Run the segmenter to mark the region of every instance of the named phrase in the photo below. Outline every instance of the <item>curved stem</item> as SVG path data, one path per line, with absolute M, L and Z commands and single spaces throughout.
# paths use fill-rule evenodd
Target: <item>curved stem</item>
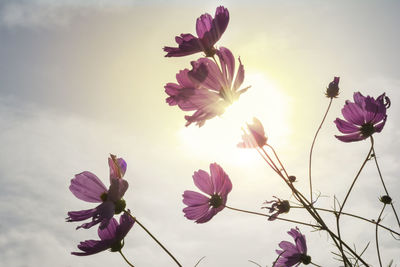
M 231 207 L 225 205 L 225 207 L 232 210 L 241 212 L 251 214 L 262 216 L 269 218 L 272 216 L 265 214 L 257 212 L 249 211 L 247 210 L 239 209 Z M 316 228 L 320 228 L 320 226 L 306 223 L 294 220 L 287 219 L 278 217 L 275 218 L 278 220 L 280 220 L 295 223 L 304 225 Z
M 376 166 L 379 174 L 380 179 L 384 188 L 385 192 L 387 196 L 390 196 L 387 189 L 384 181 L 383 178 L 379 165 L 377 161 L 376 153 L 374 148 L 373 148 L 374 160 Z M 396 219 L 399 226 L 400 228 L 400 221 L 394 206 L 392 202 L 391 205 L 391 206 L 394 213 Z M 371 139 L 373 138 L 371 135 Z
M 330 98 L 330 101 L 325 113 L 321 122 L 317 130 L 313 139 L 312 144 L 310 149 L 309 160 L 309 180 L 310 196 L 310 200 L 311 204 L 313 202 L 313 198 L 312 193 L 313 195 L 312 186 L 312 175 L 311 171 L 312 161 L 312 155 L 315 142 L 319 132 L 325 120 L 331 106 L 333 98 Z
M 142 224 L 138 221 L 136 217 L 135 217 L 125 210 L 124 211 L 125 213 L 132 217 L 135 221 L 150 237 L 166 252 L 175 262 L 178 266 L 182 267 L 182 266 L 176 258 L 164 247 L 160 241 L 158 241 L 156 237 Z
M 119 250 L 119 252 L 120 254 L 129 266 L 134 267 L 134 265 L 128 261 L 124 254 L 123 254 L 121 250 Z
M 384 204 L 382 209 L 378 217 L 376 226 L 375 231 L 376 244 L 378 260 L 379 260 L 380 267 L 382 267 L 382 265 L 380 253 L 378 237 L 378 223 L 380 222 L 381 218 L 381 217 L 386 206 L 386 204 Z

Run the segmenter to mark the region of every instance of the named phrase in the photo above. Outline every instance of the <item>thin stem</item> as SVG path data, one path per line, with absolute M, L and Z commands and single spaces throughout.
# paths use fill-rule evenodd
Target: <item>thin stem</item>
M 340 214 L 352 217 L 377 225 L 382 228 L 392 233 L 400 236 L 400 233 L 397 232 L 381 224 L 375 222 L 375 221 L 353 214 L 343 212 Z M 333 214 L 337 213 L 336 211 L 327 209 L 319 208 L 314 208 L 317 210 L 333 213 Z M 291 208 L 305 208 L 301 206 L 292 206 L 291 204 Z
M 125 210 L 124 211 L 125 213 L 132 217 L 135 221 L 153 240 L 169 255 L 175 262 L 178 266 L 182 267 L 182 266 L 174 256 L 162 245 L 160 241 L 158 241 L 154 235 L 142 224 L 138 221 L 136 217 L 135 217 Z
M 224 206 L 227 208 L 232 210 L 241 212 L 251 214 L 262 216 L 269 218 L 272 216 L 265 214 L 257 212 L 250 211 L 241 209 L 233 208 L 234 207 Z M 316 228 L 320 228 L 320 226 L 306 223 L 294 220 L 287 219 L 278 217 L 275 218 L 278 220 L 280 220 L 295 223 L 304 225 Z
M 206 256 L 203 256 L 203 257 L 199 259 L 197 263 L 196 263 L 194 267 L 197 267 L 198 265 Z
M 354 185 L 360 174 L 366 163 L 369 159 L 373 149 L 374 143 L 373 139 L 371 139 L 371 147 L 364 161 L 361 166 L 352 183 L 349 189 L 341 206 L 339 212 L 339 217 L 341 213 L 348 198 Z
M 309 263 L 311 264 L 318 267 L 323 267 L 319 265 L 312 262 Z
M 282 175 L 281 171 L 280 170 L 273 161 L 268 154 L 264 149 L 263 147 L 259 148 L 262 150 L 264 154 L 271 162 L 274 167 L 273 168 L 277 173 L 279 175 L 284 179 L 285 179 Z
M 319 132 L 325 120 L 332 103 L 333 98 L 330 98 L 330 101 L 323 118 L 316 132 L 310 149 L 309 160 L 309 180 L 310 196 L 310 200 L 311 204 L 313 202 L 313 198 L 312 193 L 313 195 L 312 186 L 312 173 L 311 169 L 312 163 L 312 155 L 315 142 Z
M 378 223 L 380 222 L 381 218 L 381 217 L 386 206 L 386 204 L 384 204 L 382 209 L 378 217 L 376 226 L 375 231 L 376 244 L 378 260 L 379 260 L 380 267 L 382 267 L 382 265 L 380 253 L 378 237 Z
M 374 161 L 375 162 L 379 175 L 380 179 L 384 188 L 385 192 L 387 196 L 390 196 L 388 192 L 387 188 L 383 179 L 383 177 L 378 163 L 377 160 L 375 149 L 373 147 Z M 391 205 L 391 206 L 393 210 L 395 216 L 398 224 L 400 228 L 400 221 L 394 206 L 392 202 Z M 371 135 L 371 139 L 373 138 Z
M 124 254 L 123 254 L 121 250 L 119 250 L 119 252 L 120 254 L 129 266 L 134 267 L 134 265 L 128 261 Z
M 275 150 L 271 145 L 267 144 L 268 147 L 273 151 L 274 155 L 278 161 L 282 169 L 285 173 L 288 179 L 289 176 L 285 168 L 281 162 Z

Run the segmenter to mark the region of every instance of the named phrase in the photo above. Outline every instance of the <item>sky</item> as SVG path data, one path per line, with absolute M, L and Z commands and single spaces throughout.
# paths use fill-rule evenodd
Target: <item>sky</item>
M 68 188 L 74 175 L 83 171 L 92 171 L 107 185 L 109 173 L 107 159 L 110 153 L 124 158 L 128 165 L 125 177 L 130 186 L 124 198 L 134 215 L 186 266 L 194 266 L 199 259 L 206 256 L 198 266 L 255 266 L 249 259 L 263 266 L 272 266 L 280 240 L 291 240 L 286 232 L 297 225 L 279 221 L 269 222 L 263 217 L 238 213 L 225 209 L 206 224 L 196 224 L 183 217 L 182 194 L 184 190 L 197 190 L 192 180 L 193 171 L 208 170 L 210 163 L 218 162 L 232 180 L 233 188 L 228 198 L 228 206 L 261 212 L 262 203 L 273 198 L 292 199 L 290 192 L 254 151 L 237 149 L 243 125 L 255 116 L 262 120 L 270 144 L 276 149 L 290 174 L 296 175 L 298 188 L 308 194 L 308 155 L 312 139 L 329 101 L 323 94 L 334 76 L 340 76 L 340 94 L 333 104 L 318 138 L 313 157 L 313 187 L 321 196 L 316 204 L 331 209 L 334 196 L 342 200 L 369 149 L 369 142 L 342 143 L 333 136 L 338 133 L 333 121 L 341 115 L 342 105 L 357 91 L 376 97 L 386 91 L 392 102 L 385 127 L 375 138 L 376 154 L 386 183 L 395 205 L 400 206 L 398 174 L 399 170 L 400 127 L 395 123 L 400 121 L 400 77 L 398 72 L 400 31 L 400 2 L 396 1 L 200 1 L 164 1 L 52 0 L 1 0 L 0 5 L 0 232 L 0 265 L 16 267 L 33 266 L 123 266 L 124 262 L 118 253 L 103 252 L 89 257 L 77 257 L 70 254 L 81 240 L 98 239 L 96 229 L 75 230 L 77 224 L 64 222 L 68 211 L 91 208 L 91 204 L 76 199 Z M 198 59 L 200 54 L 179 58 L 165 58 L 161 47 L 175 45 L 174 37 L 182 33 L 195 33 L 195 19 L 206 12 L 213 14 L 219 4 L 229 8 L 231 22 L 217 45 L 227 47 L 242 61 L 246 74 L 243 86 L 251 85 L 250 89 L 220 117 L 207 121 L 203 127 L 185 127 L 184 112 L 165 103 L 164 84 L 175 81 L 177 71 L 190 67 L 190 61 Z M 345 209 L 374 220 L 378 217 L 381 205 L 377 198 L 384 194 L 375 166 L 370 160 L 361 175 Z M 135 266 L 174 266 L 174 262 L 136 224 L 125 239 L 124 253 Z M 355 244 L 359 252 L 371 240 L 365 256 L 370 265 L 378 266 L 375 247 L 374 225 L 343 217 L 343 235 L 348 244 Z M 305 226 L 298 226 L 307 238 L 309 256 L 320 266 L 340 266 L 330 252 L 334 249 L 326 234 L 313 231 Z M 387 266 L 392 258 L 395 266 L 400 266 L 400 243 L 382 229 L 379 233 L 383 265 Z M 283 217 L 311 222 L 310 218 L 302 211 L 293 210 Z M 396 229 L 393 213 L 387 208 L 382 224 Z M 333 227 L 334 219 L 328 213 L 323 216 Z

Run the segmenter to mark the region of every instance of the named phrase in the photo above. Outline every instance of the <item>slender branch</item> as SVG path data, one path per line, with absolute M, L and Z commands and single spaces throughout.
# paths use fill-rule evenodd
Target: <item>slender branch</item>
M 382 228 L 392 233 L 400 236 L 400 233 L 393 230 L 381 224 L 377 223 L 374 221 L 354 214 L 342 212 L 341 214 L 344 215 L 356 218 L 373 224 L 377 225 Z M 333 213 L 333 214 L 337 213 L 336 211 L 322 208 L 314 208 L 317 210 Z M 292 206 L 291 204 L 291 208 L 305 208 L 301 206 Z
M 383 178 L 377 159 L 375 150 L 373 147 L 374 161 L 375 162 L 379 175 L 380 179 L 384 188 L 385 192 L 387 196 L 391 196 L 390 195 L 388 192 L 387 188 L 383 179 Z M 400 228 L 400 221 L 397 213 L 393 204 L 392 202 L 391 205 L 391 206 L 393 210 L 395 216 L 398 224 Z M 371 135 L 371 139 L 373 138 Z
M 120 254 L 129 266 L 134 267 L 134 265 L 128 261 L 124 254 L 123 254 L 121 250 L 119 250 L 119 252 Z
M 288 179 L 289 176 L 284 166 L 281 162 L 275 150 L 271 145 L 267 144 L 268 147 L 273 151 L 274 155 L 278 161 L 282 169 L 286 175 Z
M 196 263 L 194 267 L 197 267 L 198 265 L 206 256 L 203 256 L 203 257 L 199 259 L 197 263 Z
M 176 258 L 162 245 L 160 241 L 158 241 L 156 237 L 142 224 L 138 221 L 136 217 L 135 217 L 125 210 L 124 211 L 125 213 L 132 217 L 135 221 L 150 237 L 166 252 L 175 262 L 178 266 L 182 267 L 182 266 Z
M 339 212 L 339 217 L 341 213 L 349 196 L 354 185 L 364 167 L 366 163 L 369 159 L 373 149 L 374 143 L 373 139 L 371 139 L 371 147 L 364 161 L 361 166 L 352 183 L 349 189 L 341 206 Z
M 384 204 L 382 209 L 378 217 L 376 226 L 375 231 L 376 244 L 378 260 L 379 260 L 380 267 L 382 267 L 382 263 L 380 253 L 378 237 L 378 224 L 381 220 L 381 217 L 386 206 L 386 204 Z
M 318 267 L 323 267 L 319 265 L 312 262 L 309 263 L 311 264 Z
M 262 216 L 269 218 L 272 216 L 265 214 L 257 212 L 250 211 L 241 209 L 239 209 L 231 207 L 225 205 L 225 207 L 232 210 L 241 212 L 251 214 Z M 278 220 L 280 220 L 295 223 L 304 225 L 316 228 L 321 228 L 320 226 L 311 224 L 298 221 L 294 220 L 277 217 L 275 218 Z
M 330 98 L 329 104 L 324 115 L 322 120 L 317 130 L 313 139 L 312 144 L 310 149 L 309 160 L 309 180 L 310 196 L 310 200 L 311 204 L 313 202 L 312 189 L 312 173 L 311 169 L 312 163 L 312 155 L 315 142 L 319 132 L 320 131 L 328 113 L 332 103 L 333 98 Z

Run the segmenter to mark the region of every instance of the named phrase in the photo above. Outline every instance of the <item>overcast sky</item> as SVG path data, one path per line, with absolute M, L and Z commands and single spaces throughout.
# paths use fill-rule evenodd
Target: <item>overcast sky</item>
M 265 218 L 237 213 L 225 209 L 206 224 L 198 225 L 183 217 L 182 194 L 184 190 L 196 190 L 191 177 L 194 171 L 201 169 L 208 171 L 209 163 L 218 162 L 232 179 L 233 188 L 227 205 L 259 212 L 263 202 L 275 196 L 287 199 L 291 194 L 254 151 L 237 149 L 235 144 L 240 141 L 240 127 L 256 115 L 263 122 L 270 142 L 277 150 L 290 173 L 297 176 L 299 188 L 308 195 L 307 172 L 309 148 L 315 131 L 329 102 L 324 96 L 325 89 L 334 76 L 340 76 L 340 96 L 335 100 L 317 142 L 313 158 L 314 189 L 322 194 L 318 204 L 326 208 L 332 207 L 334 194 L 342 201 L 346 191 L 369 149 L 369 141 L 347 144 L 339 142 L 332 136 L 338 133 L 333 121 L 338 116 L 346 99 L 351 99 L 355 90 L 376 97 L 384 92 L 392 99 L 392 106 L 388 111 L 388 119 L 382 133 L 375 135 L 376 151 L 383 175 L 396 206 L 400 207 L 399 184 L 400 118 L 400 77 L 398 73 L 400 32 L 399 1 L 245 1 L 157 1 L 1 0 L 0 8 L 0 265 L 13 267 L 32 266 L 123 266 L 124 262 L 117 253 L 105 252 L 87 257 L 71 256 L 80 240 L 98 239 L 96 229 L 75 231 L 76 224 L 64 222 L 68 211 L 91 208 L 91 204 L 76 199 L 68 189 L 71 177 L 85 170 L 95 173 L 104 183 L 108 183 L 108 154 L 112 153 L 124 158 L 129 166 L 125 176 L 130 185 L 125 197 L 128 207 L 173 253 L 186 266 L 193 266 L 201 257 L 207 256 L 199 266 L 256 266 L 247 260 L 270 266 L 277 256 L 275 250 L 281 240 L 291 240 L 286 231 L 297 225 L 284 222 L 268 222 Z M 205 12 L 213 14 L 219 4 L 228 7 L 231 21 L 218 45 L 228 47 L 237 59 L 239 55 L 247 73 L 243 86 L 252 86 L 224 115 L 207 122 L 201 129 L 193 126 L 185 128 L 184 112 L 165 103 L 164 84 L 174 82 L 177 71 L 190 67 L 190 61 L 199 58 L 200 54 L 179 58 L 165 58 L 162 46 L 175 46 L 174 37 L 181 33 L 195 33 L 195 19 Z M 381 205 L 378 199 L 384 193 L 372 161 L 367 164 L 345 209 L 374 220 L 378 217 Z M 175 266 L 170 258 L 138 227 L 134 226 L 125 241 L 125 255 L 137 266 Z M 356 244 L 358 252 L 371 240 L 365 259 L 374 266 L 378 266 L 375 247 L 374 225 L 343 217 L 343 236 L 349 244 Z M 307 237 L 309 253 L 315 263 L 325 266 L 338 266 L 330 251 L 335 250 L 324 233 L 313 232 L 305 226 L 299 228 Z M 386 267 L 391 259 L 400 267 L 400 244 L 382 229 L 380 233 L 383 263 Z M 310 218 L 300 211 L 292 211 L 284 217 L 312 222 Z M 383 224 L 397 229 L 392 212 L 386 209 Z M 326 220 L 334 225 L 334 218 L 325 213 Z

